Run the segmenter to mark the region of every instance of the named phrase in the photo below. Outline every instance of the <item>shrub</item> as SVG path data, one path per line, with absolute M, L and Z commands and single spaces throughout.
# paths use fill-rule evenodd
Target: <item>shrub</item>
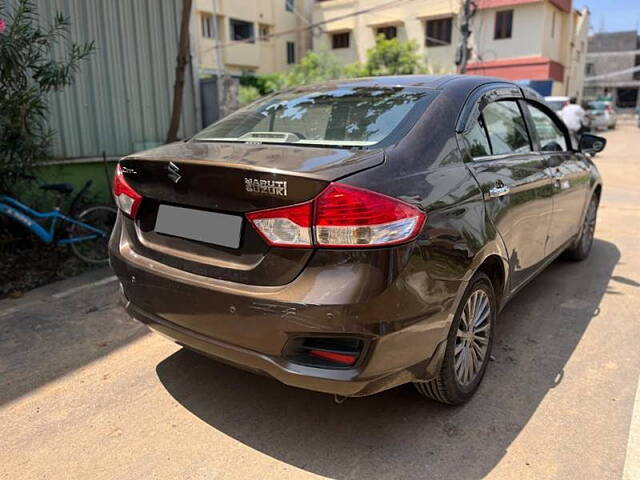
M 391 75 L 403 75 L 408 74 L 423 73 L 425 69 L 421 62 L 417 43 L 413 40 L 406 42 L 400 42 L 397 38 L 387 39 L 382 34 L 377 36 L 375 46 L 367 51 L 367 60 L 364 66 L 363 70 L 368 76 Z
M 36 162 L 41 162 L 49 157 L 54 132 L 47 124 L 49 112 L 48 98 L 50 94 L 72 84 L 81 62 L 94 51 L 94 43 L 67 43 L 65 38 L 69 32 L 70 21 L 60 13 L 56 14 L 51 24 L 45 26 L 39 25 L 34 3 L 30 0 L 18 0 L 13 10 L 8 13 L 4 2 L 0 3 L 0 16 L 2 20 L 0 34 L 0 120 L 0 191 L 13 193 L 15 189 L 15 174 L 30 172 Z M 56 58 L 52 55 L 53 50 L 61 52 Z
M 240 107 L 248 104 L 261 97 L 261 95 L 259 91 L 256 87 L 252 86 L 248 86 L 240 85 L 239 90 L 239 94 L 238 92 Z

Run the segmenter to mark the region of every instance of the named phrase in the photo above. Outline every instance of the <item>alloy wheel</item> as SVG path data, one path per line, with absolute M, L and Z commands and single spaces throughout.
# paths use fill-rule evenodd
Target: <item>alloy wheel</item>
M 489 345 L 489 339 L 491 324 L 491 305 L 487 293 L 481 289 L 477 289 L 469 296 L 463 310 L 457 332 L 454 350 L 454 368 L 456 377 L 459 383 L 464 386 L 468 385 L 474 381 L 480 372 L 485 362 Z
M 587 252 L 590 248 L 594 238 L 596 222 L 597 212 L 597 201 L 591 201 L 584 222 L 582 238 L 583 245 L 582 246 L 584 251 Z

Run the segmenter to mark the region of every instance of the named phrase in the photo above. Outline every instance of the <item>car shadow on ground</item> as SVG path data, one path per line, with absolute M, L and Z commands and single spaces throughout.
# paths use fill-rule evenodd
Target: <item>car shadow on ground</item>
M 17 311 L 0 318 L 0 406 L 11 401 L 107 355 L 144 336 L 149 332 L 144 326 L 131 320 L 118 303 L 116 281 L 101 288 L 89 289 L 57 300 L 50 295 L 39 301 L 32 301 Z
M 168 392 L 183 406 L 212 427 L 252 448 L 281 461 L 316 474 L 337 478 L 398 478 L 400 471 L 402 478 L 449 478 L 482 479 L 499 461 L 549 391 L 562 382 L 564 368 L 590 322 L 598 321 L 599 305 L 604 294 L 621 294 L 610 281 L 613 270 L 621 256 L 615 244 L 596 239 L 590 258 L 581 264 L 558 260 L 517 295 L 501 314 L 493 353 L 495 358 L 477 395 L 466 406 L 448 407 L 422 399 L 409 385 L 366 398 L 351 399 L 337 405 L 330 396 L 285 386 L 276 381 L 226 366 L 184 349 L 167 358 L 157 366 L 157 374 Z

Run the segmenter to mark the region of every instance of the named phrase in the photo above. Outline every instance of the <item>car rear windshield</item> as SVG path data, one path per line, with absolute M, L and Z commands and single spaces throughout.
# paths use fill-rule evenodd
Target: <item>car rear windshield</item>
M 194 137 L 194 141 L 207 141 L 315 145 L 364 148 L 378 144 L 389 137 L 400 127 L 415 123 L 416 114 L 422 114 L 433 94 L 424 89 L 400 87 L 345 87 L 325 90 L 297 90 L 281 93 L 256 102 L 217 122 L 208 127 Z

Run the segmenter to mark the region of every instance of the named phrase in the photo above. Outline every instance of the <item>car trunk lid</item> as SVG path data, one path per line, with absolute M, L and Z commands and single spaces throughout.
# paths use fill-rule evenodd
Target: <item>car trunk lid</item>
M 295 204 L 313 199 L 332 181 L 380 164 L 385 160 L 382 150 L 351 150 L 335 148 L 200 142 L 192 141 L 174 144 L 125 157 L 121 162 L 124 178 L 144 198 L 135 222 L 127 221 L 128 233 L 139 253 L 185 271 L 230 281 L 259 285 L 281 285 L 292 281 L 300 272 L 312 254 L 311 249 L 270 248 L 244 217 L 247 212 Z M 172 231 L 165 226 L 167 211 L 176 217 L 178 228 L 184 228 L 186 217 L 215 222 L 221 216 L 228 220 L 212 230 L 238 227 L 238 232 L 224 232 L 230 236 L 238 235 L 237 242 L 207 242 L 189 232 Z

